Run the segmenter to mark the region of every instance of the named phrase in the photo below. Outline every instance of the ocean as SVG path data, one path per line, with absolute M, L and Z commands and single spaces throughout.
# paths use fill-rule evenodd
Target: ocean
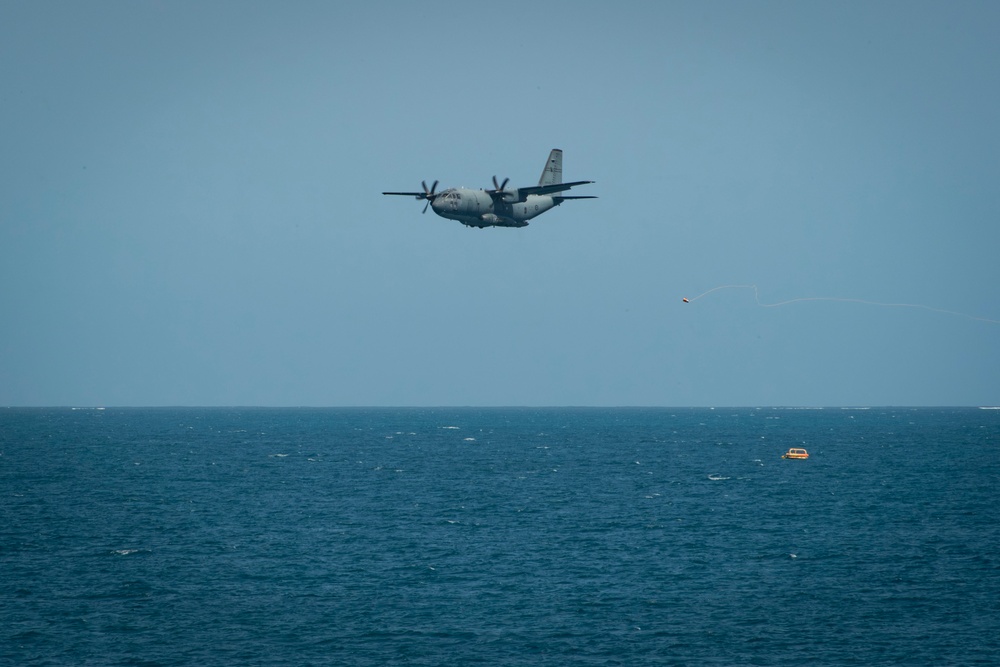
M 1000 410 L 968 408 L 774 409 L 441 408 L 437 409 L 11 409 L 0 411 L 0 665 L 1000 665 Z M 789 447 L 807 448 L 809 460 L 781 459 Z

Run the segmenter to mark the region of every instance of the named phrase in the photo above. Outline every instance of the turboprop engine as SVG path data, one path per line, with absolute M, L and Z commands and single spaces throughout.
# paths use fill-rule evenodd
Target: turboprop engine
M 507 188 L 507 183 L 509 182 L 509 178 L 505 178 L 502 183 L 498 183 L 496 176 L 493 176 L 493 183 L 495 187 L 494 192 L 500 195 L 501 199 L 506 203 L 515 203 L 525 201 L 521 197 L 518 188 Z

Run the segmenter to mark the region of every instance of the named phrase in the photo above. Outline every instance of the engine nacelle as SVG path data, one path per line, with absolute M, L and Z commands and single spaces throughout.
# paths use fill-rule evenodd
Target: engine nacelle
M 506 203 L 515 203 L 524 201 L 520 197 L 519 189 L 514 188 L 505 188 L 502 192 L 502 200 Z

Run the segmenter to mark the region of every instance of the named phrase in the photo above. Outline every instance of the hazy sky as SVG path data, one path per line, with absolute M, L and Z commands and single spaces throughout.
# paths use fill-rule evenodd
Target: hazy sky
M 1000 4 L 993 2 L 298 2 L 59 2 L 4 0 L 0 13 L 0 405 L 807 405 L 1000 405 Z M 598 181 L 579 190 L 600 199 L 568 202 L 521 229 L 472 229 L 421 211 L 423 203 L 380 192 L 419 189 L 421 180 L 486 188 L 492 175 L 534 185 L 551 147 L 564 149 L 564 179 Z M 801 301 L 765 309 L 750 288 L 722 289 L 686 305 L 680 300 L 725 284 L 758 285 L 762 304 L 816 296 L 920 305 L 981 317 L 846 301 Z

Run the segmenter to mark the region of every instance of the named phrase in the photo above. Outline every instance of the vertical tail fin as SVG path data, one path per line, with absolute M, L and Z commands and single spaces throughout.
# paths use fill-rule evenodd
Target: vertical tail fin
M 539 186 L 553 185 L 562 183 L 562 149 L 552 149 L 545 167 L 539 180 Z

